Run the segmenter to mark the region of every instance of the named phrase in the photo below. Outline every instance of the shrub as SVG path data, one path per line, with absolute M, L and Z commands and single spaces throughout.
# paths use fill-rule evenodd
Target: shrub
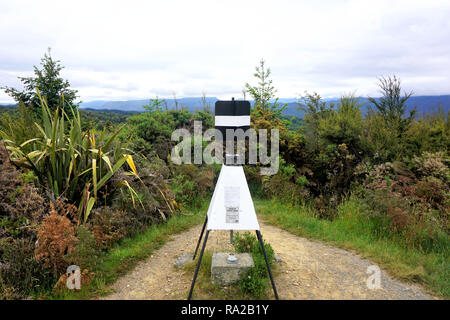
M 356 171 L 359 162 L 358 157 L 350 152 L 346 144 L 334 145 L 336 144 L 329 144 L 325 148 L 319 152 L 312 162 L 308 178 L 308 188 L 312 195 L 316 197 L 322 196 L 323 200 L 334 209 L 337 204 L 347 197 L 358 178 L 358 172 Z
M 392 163 L 389 162 L 375 166 L 369 173 L 365 183 L 367 187 L 372 190 L 380 189 L 387 190 L 397 197 L 404 197 L 413 203 L 422 207 L 423 210 L 433 209 L 437 209 L 445 216 L 448 211 L 449 203 L 448 198 L 449 184 L 435 176 L 443 177 L 446 171 L 440 166 L 432 168 L 428 166 L 428 170 L 424 170 L 422 166 L 413 167 L 413 172 L 404 163 L 397 161 Z M 423 176 L 423 172 L 427 172 L 428 176 Z M 436 168 L 440 168 L 437 172 Z M 416 158 L 416 163 L 419 162 Z
M 406 102 L 413 93 L 407 93 L 401 98 L 401 80 L 394 75 L 393 77 L 379 78 L 379 85 L 382 96 L 376 99 L 369 97 L 369 101 L 375 108 L 376 112 L 369 106 L 368 122 L 371 128 L 366 131 L 368 139 L 368 144 L 372 149 L 373 154 L 381 161 L 379 162 L 398 160 L 407 154 L 407 147 L 405 143 L 405 135 L 414 119 L 416 114 L 416 109 L 410 110 L 407 116 L 407 107 Z
M 317 217 L 325 219 L 329 219 L 331 220 L 335 218 L 338 213 L 337 209 L 339 204 L 339 203 L 335 197 L 325 197 L 320 194 L 319 196 L 314 198 L 312 202 L 312 205 L 314 209 L 314 211 Z
M 285 161 L 281 158 L 280 162 L 279 171 L 275 175 L 265 176 L 262 179 L 263 190 L 267 196 L 278 198 L 293 204 L 304 203 L 309 197 L 309 193 L 306 187 L 309 183 L 304 175 L 298 174 L 296 168 L 292 165 L 286 165 Z
M 262 198 L 267 195 L 264 192 L 262 185 L 262 178 L 265 177 L 260 174 L 260 168 L 259 168 L 255 166 L 244 166 L 244 170 L 247 181 L 251 195 L 254 197 Z
M 419 198 L 424 202 L 429 205 L 429 207 L 437 209 L 441 209 L 441 211 L 445 211 L 446 194 L 442 187 L 437 183 L 430 181 L 418 181 L 414 187 L 414 195 Z
M 151 160 L 145 159 L 139 162 L 139 169 L 142 173 L 139 185 L 135 185 L 135 188 L 143 195 L 144 205 L 147 210 L 155 215 L 164 219 L 169 216 L 175 214 L 178 208 L 174 193 L 169 187 L 168 182 L 170 171 L 165 162 L 159 159 L 155 158 Z
M 55 209 L 53 203 L 50 203 L 50 213 L 44 220 L 38 229 L 37 236 L 37 241 L 35 251 L 36 260 L 40 261 L 44 267 L 49 268 L 55 276 L 64 272 L 67 266 L 66 258 L 75 248 L 77 241 L 75 234 L 75 229 L 72 223 L 67 217 L 59 215 Z
M 430 153 L 432 152 L 425 152 L 418 156 L 414 156 L 412 160 L 412 166 L 413 170 L 417 172 L 418 176 L 426 178 L 431 177 L 437 178 L 444 182 L 450 183 L 450 170 L 448 166 L 450 160 L 445 158 L 444 153 L 442 152 Z
M 377 235 L 386 237 L 399 236 L 403 238 L 405 245 L 430 250 L 434 248 L 442 248 L 442 237 L 448 230 L 448 209 L 434 204 L 437 199 L 442 200 L 442 194 L 437 186 L 421 181 L 417 181 L 395 173 L 394 164 L 384 164 L 376 167 L 370 176 L 375 179 L 368 183 L 366 188 L 359 191 L 362 213 L 367 215 L 375 223 Z M 386 175 L 384 180 L 381 180 L 381 175 L 388 173 L 392 176 Z M 435 209 L 439 207 L 442 211 Z
M 399 140 L 396 132 L 392 132 L 382 115 L 369 109 L 369 110 L 365 118 L 362 138 L 362 143 L 366 150 L 367 154 L 373 162 L 379 164 L 388 161 L 398 160 L 400 156 L 399 150 L 401 146 L 401 142 Z
M 450 112 L 449 110 L 445 111 L 443 107 L 439 106 L 438 108 L 428 112 L 417 120 L 412 122 L 411 126 L 406 133 L 405 138 L 408 151 L 408 156 L 417 155 L 425 151 L 434 152 L 439 152 L 443 150 L 450 150 L 450 131 L 449 118 Z
M 36 240 L 35 226 L 42 221 L 46 212 L 44 198 L 38 193 L 38 189 L 28 183 L 35 179 L 28 173 L 21 173 L 13 167 L 9 159 L 9 154 L 0 142 L 0 299 L 16 299 L 26 297 L 30 292 L 47 283 L 50 278 L 48 273 L 34 258 L 34 244 Z
M 95 237 L 97 244 L 98 245 L 104 248 L 109 248 L 115 242 L 119 240 L 129 233 L 132 234 L 141 228 L 134 227 L 131 220 L 132 218 L 124 211 L 109 208 L 108 207 L 96 209 L 93 213 L 90 225 L 90 229 Z M 132 228 L 132 230 L 128 230 L 128 228 Z
M 364 104 L 359 101 L 359 98 L 355 97 L 354 94 L 348 94 L 341 97 L 335 109 L 331 107 L 326 117 L 319 117 L 318 126 L 318 133 L 321 143 L 338 145 L 345 144 L 349 150 L 350 154 L 358 156 L 362 153 L 361 137 L 362 131 L 362 121 L 361 108 Z
M 45 268 L 34 259 L 34 240 L 31 238 L 18 239 L 8 238 L 0 238 L 0 299 L 18 299 L 26 297 L 32 292 L 41 288 L 50 287 L 53 278 Z
M 17 113 L 10 115 L 5 113 L 0 116 L 0 141 L 2 138 L 7 139 L 14 141 L 19 145 L 29 140 L 34 138 L 39 135 L 39 130 L 34 124 L 33 111 L 31 107 L 27 106 L 21 102 L 17 109 Z M 31 152 L 33 148 L 33 142 L 23 147 L 27 152 Z
M 99 245 L 94 236 L 84 225 L 80 225 L 77 229 L 77 240 L 75 248 L 68 254 L 65 258 L 68 264 L 72 265 L 73 264 L 79 266 L 83 270 L 85 269 L 90 270 L 94 270 L 99 263 L 101 252 Z
M 329 145 L 321 160 L 326 162 L 326 168 L 327 182 L 324 184 L 322 194 L 334 196 L 338 200 L 342 199 L 350 189 L 355 176 L 354 171 L 358 161 L 354 155 L 350 153 L 346 144 L 342 144 L 338 145 Z
M 9 156 L 3 145 L 0 142 L 0 222 L 0 235 L 5 232 L 16 237 L 23 236 L 30 233 L 32 225 L 41 221 L 45 213 L 44 200 L 35 187 L 24 182 L 19 171 L 14 168 L 9 160 Z
M 171 168 L 173 177 L 170 184 L 174 193 L 176 199 L 182 204 L 196 204 L 201 198 L 210 194 L 213 190 L 216 173 L 212 165 L 197 166 L 193 164 L 183 164 L 185 165 L 173 166 Z
M 192 114 L 185 110 L 173 110 L 163 111 L 159 108 L 147 108 L 151 111 L 134 115 L 127 118 L 127 125 L 124 130 L 120 135 L 121 141 L 131 141 L 134 150 L 147 156 L 158 156 L 163 159 L 166 160 L 172 146 L 171 135 L 175 129 L 189 126 L 190 121 Z
M 70 203 L 65 199 L 56 199 L 53 203 L 56 213 L 61 216 L 67 217 L 73 224 L 78 225 L 79 225 L 80 221 L 80 214 L 77 208 L 77 207 Z
M 130 218 L 127 223 L 130 223 L 130 228 L 127 227 L 127 233 L 135 233 L 155 221 L 164 220 L 178 211 L 178 204 L 175 200 L 175 194 L 169 186 L 168 179 L 170 173 L 169 169 L 163 160 L 156 158 L 148 159 L 144 157 L 140 158 L 137 158 L 136 166 L 140 173 L 140 179 L 130 176 L 126 177 L 127 182 L 136 192 L 136 197 L 141 205 L 136 207 L 133 198 L 129 197 L 126 191 L 121 189 L 113 195 L 113 208 L 118 210 L 127 212 Z

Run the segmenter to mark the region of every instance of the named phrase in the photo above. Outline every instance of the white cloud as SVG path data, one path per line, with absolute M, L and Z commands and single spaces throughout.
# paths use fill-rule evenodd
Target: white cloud
M 204 91 L 219 98 L 240 97 L 245 82 L 253 82 L 252 73 L 260 58 L 265 58 L 272 71 L 274 82 L 280 96 L 287 97 L 297 96 L 307 90 L 315 90 L 325 96 L 333 96 L 356 90 L 360 95 L 377 94 L 376 77 L 395 73 L 400 76 L 407 90 L 413 90 L 418 94 L 449 94 L 450 72 L 450 3 L 446 1 L 363 1 L 359 0 L 341 1 L 161 1 L 17 1 L 0 3 L 0 85 L 19 85 L 12 75 L 28 75 L 34 65 L 38 65 L 47 47 L 51 46 L 53 56 L 61 61 L 65 68 L 63 74 L 79 92 L 82 100 L 147 98 L 155 95 L 170 96 L 173 91 L 179 96 L 199 96 Z M 7 95 L 0 91 L 0 102 L 10 100 Z

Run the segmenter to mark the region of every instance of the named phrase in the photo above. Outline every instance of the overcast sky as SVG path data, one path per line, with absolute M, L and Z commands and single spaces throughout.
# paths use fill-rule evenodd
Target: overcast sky
M 325 97 L 334 97 L 347 92 L 356 92 L 357 96 L 378 95 L 376 77 L 396 74 L 402 79 L 403 87 L 420 95 L 450 94 L 450 1 L 429 0 L 387 1 L 332 1 L 232 1 L 194 1 L 110 1 L 40 1 L 0 0 L 0 86 L 21 87 L 17 77 L 31 75 L 33 66 L 38 65 L 47 48 L 51 47 L 52 56 L 60 60 L 65 67 L 63 75 L 80 94 L 80 99 L 86 102 L 99 99 L 116 100 L 171 97 L 174 92 L 178 97 L 201 96 L 202 92 L 219 98 L 242 97 L 242 90 L 246 82 L 256 83 L 252 75 L 259 60 L 263 57 L 272 71 L 272 76 L 279 97 L 298 97 L 306 91 L 315 91 Z M 8 102 L 12 100 L 0 90 L 0 102 Z

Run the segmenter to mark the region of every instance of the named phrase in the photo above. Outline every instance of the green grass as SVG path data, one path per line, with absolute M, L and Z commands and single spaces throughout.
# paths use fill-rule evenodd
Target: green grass
M 308 206 L 290 206 L 275 200 L 255 200 L 255 206 L 258 213 L 266 222 L 277 226 L 299 236 L 315 239 L 346 249 L 351 249 L 377 263 L 393 276 L 400 279 L 420 283 L 434 295 L 446 298 L 450 298 L 450 274 L 449 241 L 448 236 L 441 244 L 431 251 L 425 252 L 417 248 L 408 247 L 402 238 L 398 236 L 382 236 L 377 231 L 377 225 L 371 220 L 360 214 L 358 203 L 352 199 L 345 202 L 338 208 L 338 216 L 332 221 L 318 218 Z
M 95 272 L 95 278 L 89 285 L 84 287 L 78 292 L 67 290 L 60 294 L 52 294 L 49 292 L 41 294 L 41 298 L 50 299 L 89 299 L 106 295 L 111 292 L 107 287 L 134 267 L 137 263 L 146 259 L 156 250 L 169 240 L 170 235 L 178 233 L 200 223 L 204 220 L 207 207 L 207 203 L 203 202 L 199 208 L 191 209 L 190 215 L 183 215 L 179 214 L 170 218 L 166 222 L 152 225 L 144 232 L 132 237 L 126 238 L 117 243 L 115 246 L 103 255 Z
M 443 246 L 431 251 L 425 252 L 419 249 L 408 247 L 400 237 L 389 237 L 381 235 L 377 232 L 377 225 L 359 213 L 358 202 L 350 200 L 342 204 L 338 209 L 339 215 L 332 221 L 318 218 L 308 206 L 290 206 L 275 200 L 255 200 L 255 206 L 259 216 L 267 222 L 300 236 L 319 240 L 341 248 L 354 250 L 363 256 L 370 259 L 389 272 L 392 276 L 405 280 L 420 283 L 434 295 L 445 298 L 450 298 L 450 263 L 448 246 Z M 124 239 L 103 255 L 95 272 L 95 278 L 93 282 L 78 292 L 68 291 L 61 294 L 54 295 L 49 292 L 41 294 L 41 298 L 50 299 L 90 299 L 110 293 L 108 286 L 132 269 L 137 263 L 146 259 L 169 239 L 170 235 L 181 232 L 203 221 L 208 204 L 205 200 L 199 208 L 191 210 L 192 216 L 180 215 L 170 218 L 167 222 L 153 225 L 144 232 L 136 236 Z M 210 282 L 210 273 L 212 252 L 205 252 L 194 292 L 194 299 L 254 299 L 244 293 L 237 287 L 219 288 Z M 195 262 L 186 265 L 185 269 L 193 274 L 195 266 Z M 266 298 L 272 298 L 270 290 L 266 292 Z
M 207 300 L 220 300 L 239 299 L 243 299 L 240 290 L 235 286 L 223 288 L 219 288 L 218 286 L 211 282 L 211 274 L 212 252 L 207 250 L 204 253 L 195 285 L 192 298 L 194 299 Z M 186 264 L 184 268 L 187 274 L 193 275 L 198 261 L 198 257 L 195 261 Z

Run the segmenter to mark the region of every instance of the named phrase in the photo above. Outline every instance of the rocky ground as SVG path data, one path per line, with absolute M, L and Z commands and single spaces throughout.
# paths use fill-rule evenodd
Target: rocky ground
M 431 295 L 427 294 L 420 286 L 402 282 L 392 278 L 381 269 L 381 280 L 379 289 L 369 289 L 366 282 L 370 276 L 368 269 L 373 263 L 351 252 L 299 237 L 273 226 L 268 225 L 260 221 L 261 232 L 265 241 L 269 242 L 278 256 L 282 259 L 277 269 L 275 280 L 280 299 L 434 299 Z M 175 261 L 181 254 L 194 251 L 201 229 L 201 225 L 176 235 L 146 261 L 138 265 L 135 269 L 112 285 L 113 293 L 103 299 L 185 299 L 188 293 L 193 274 L 173 265 Z M 229 243 L 229 231 L 211 231 L 208 239 L 207 250 L 214 252 L 228 252 L 234 249 Z

